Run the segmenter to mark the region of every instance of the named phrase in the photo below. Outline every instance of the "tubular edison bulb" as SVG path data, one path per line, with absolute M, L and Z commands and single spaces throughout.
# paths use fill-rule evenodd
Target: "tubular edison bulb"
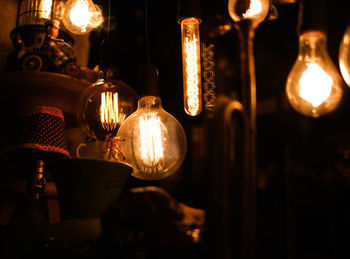
M 119 129 L 117 136 L 122 151 L 126 158 L 126 161 L 133 167 L 133 171 L 132 175 L 137 178 L 145 180 L 158 180 L 166 177 L 174 173 L 181 165 L 185 156 L 187 148 L 186 136 L 184 130 L 179 122 L 171 115 L 165 111 L 162 107 L 160 98 L 152 96 L 141 97 L 138 103 L 138 110 L 129 116 Z
M 186 113 L 192 116 L 195 116 L 201 113 L 202 109 L 202 102 L 201 79 L 200 49 L 199 22 L 199 20 L 195 18 L 188 18 L 181 20 L 182 48 L 183 77 L 184 108 Z
M 350 86 L 350 25 L 348 25 L 341 41 L 339 51 L 339 65 L 341 73 L 347 85 Z
M 83 34 L 87 33 L 96 28 L 103 22 L 103 18 L 101 9 L 90 0 L 70 0 L 66 3 L 65 10 L 63 16 L 63 23 L 67 29 L 71 32 L 75 34 Z
M 286 89 L 287 98 L 294 109 L 304 115 L 315 117 L 325 114 L 334 110 L 339 104 L 343 94 L 341 77 L 328 54 L 326 44 L 326 38 L 325 34 L 319 31 L 309 31 L 302 34 L 299 39 L 299 53 L 295 63 L 287 78 Z

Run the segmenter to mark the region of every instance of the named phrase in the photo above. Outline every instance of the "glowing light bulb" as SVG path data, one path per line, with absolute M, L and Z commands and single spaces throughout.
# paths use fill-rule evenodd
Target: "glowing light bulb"
M 270 3 L 269 5 L 269 0 L 229 0 L 228 3 L 228 10 L 231 17 L 235 22 L 238 22 L 244 20 L 251 20 L 253 23 L 253 27 L 257 26 L 260 23 L 265 19 L 269 11 Z
M 339 104 L 343 95 L 342 79 L 328 54 L 326 44 L 326 38 L 325 34 L 319 31 L 309 31 L 302 34 L 299 39 L 299 51 L 297 59 L 287 78 L 286 89 L 287 98 L 294 109 L 302 114 L 313 117 L 318 117 L 334 110 Z
M 79 103 L 77 118 L 83 129 L 89 137 L 101 143 L 100 149 L 95 158 L 107 160 L 119 160 L 123 155 L 119 153 L 118 144 L 115 138 L 119 128 L 126 118 L 136 110 L 137 102 L 138 98 L 135 91 L 130 87 L 121 81 L 109 76 L 107 72 L 106 75 L 101 77 L 93 84 L 82 92 Z
M 195 116 L 201 113 L 202 109 L 202 99 L 201 80 L 200 47 L 199 24 L 199 20 L 195 18 L 187 18 L 181 20 L 182 49 L 183 77 L 184 111 L 191 116 Z
M 45 19 L 49 19 L 51 14 L 52 2 L 52 0 L 42 0 L 44 1 L 40 1 L 39 10 L 40 10 L 39 17 Z
M 65 10 L 63 16 L 63 23 L 66 28 L 71 32 L 75 34 L 85 34 L 96 28 L 103 22 L 103 18 L 101 9 L 90 0 L 70 0 L 66 3 Z
M 340 70 L 344 80 L 349 87 L 350 85 L 350 25 L 348 25 L 344 34 L 341 41 L 339 49 L 339 64 Z
M 158 180 L 166 177 L 174 173 L 181 165 L 185 156 L 187 148 L 186 136 L 184 130 L 179 122 L 171 115 L 165 111 L 162 107 L 160 98 L 152 96 L 147 96 L 140 99 L 138 103 L 138 110 L 127 118 L 120 128 L 117 134 L 117 138 L 120 144 L 120 148 L 126 158 L 126 162 L 130 164 L 133 168 L 133 176 L 140 179 L 147 180 Z
M 76 4 L 71 10 L 69 14 L 69 17 L 72 23 L 77 26 L 80 27 L 82 27 L 82 29 L 85 33 L 86 29 L 86 28 L 89 23 L 90 18 L 90 14 L 88 8 L 88 2 L 86 1 L 80 1 L 76 3 Z

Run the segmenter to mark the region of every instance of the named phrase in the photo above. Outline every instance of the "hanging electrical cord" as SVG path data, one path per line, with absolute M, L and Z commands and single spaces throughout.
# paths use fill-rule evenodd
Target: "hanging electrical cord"
M 117 139 L 121 139 L 126 141 L 120 141 L 120 146 L 124 153 L 126 158 L 126 162 L 133 166 L 133 171 L 132 176 L 145 180 L 157 180 L 165 178 L 174 173 L 178 170 L 184 160 L 187 148 L 187 144 L 186 135 L 180 123 L 170 114 L 163 109 L 161 100 L 159 96 L 158 77 L 158 72 L 156 67 L 151 63 L 149 23 L 149 10 L 148 1 L 145 0 L 145 38 L 146 64 L 142 64 L 138 72 L 139 88 L 141 92 L 141 97 L 138 102 L 138 108 L 120 128 L 117 135 Z

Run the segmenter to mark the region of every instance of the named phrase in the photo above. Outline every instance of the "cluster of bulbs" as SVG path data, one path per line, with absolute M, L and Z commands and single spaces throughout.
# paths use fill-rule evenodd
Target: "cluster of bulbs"
M 100 78 L 93 84 L 84 90 L 81 96 L 77 116 L 78 120 L 87 134 L 96 142 L 100 143 L 94 159 L 98 159 L 115 162 L 126 163 L 133 168 L 132 176 L 144 180 L 160 180 L 174 173 L 181 165 L 185 157 L 187 146 L 186 135 L 180 123 L 170 114 L 162 108 L 161 99 L 156 96 L 144 96 L 139 99 L 134 90 L 116 77 L 107 69 L 105 72 L 101 72 Z
M 108 73 L 103 75 L 93 85 L 82 94 L 81 107 L 78 118 L 86 131 L 90 136 L 104 143 L 102 153 L 107 153 L 110 160 L 129 163 L 133 168 L 133 175 L 138 178 L 149 180 L 161 179 L 170 175 L 176 171 L 183 161 L 186 151 L 186 137 L 183 129 L 179 122 L 162 108 L 160 97 L 154 96 L 144 96 L 138 100 L 138 106 L 136 110 L 137 97 L 135 92 L 123 82 L 109 77 Z M 306 116 L 318 117 L 334 110 L 340 104 L 343 94 L 342 78 L 336 68 L 327 52 L 327 39 L 325 33 L 320 30 L 305 30 L 299 37 L 299 55 L 288 76 L 286 84 L 286 94 L 290 103 L 295 110 Z M 180 20 L 182 37 L 184 109 L 188 115 L 195 116 L 202 111 L 201 94 L 200 47 L 199 29 L 200 19 L 193 17 L 188 17 Z M 80 34 L 88 32 L 100 25 L 103 21 L 101 10 L 89 0 L 68 0 L 63 21 L 67 29 L 75 33 Z M 228 0 L 228 10 L 234 21 L 249 19 L 258 24 L 266 17 L 269 9 L 269 0 L 254 0 L 248 1 Z M 346 82 L 350 87 L 350 25 L 345 33 L 339 49 L 339 62 L 341 73 Z M 240 9 L 249 11 L 239 13 Z

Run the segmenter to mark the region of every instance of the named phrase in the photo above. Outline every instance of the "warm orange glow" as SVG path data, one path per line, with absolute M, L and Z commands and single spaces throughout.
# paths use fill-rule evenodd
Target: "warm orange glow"
M 141 159 L 146 167 L 151 167 L 156 166 L 159 161 L 163 158 L 164 152 L 162 135 L 160 117 L 155 113 L 150 113 L 144 114 L 140 117 L 140 133 Z
M 116 128 L 119 121 L 118 118 L 118 93 L 108 92 L 102 92 L 101 95 L 101 101 L 100 112 L 101 122 L 102 126 L 105 130 L 110 131 L 114 130 Z
M 39 11 L 40 9 L 39 17 L 45 19 L 49 19 L 51 14 L 52 0 L 44 0 L 40 2 Z
M 81 0 L 76 2 L 75 6 L 71 9 L 70 14 L 70 19 L 72 23 L 73 24 L 78 27 L 81 27 L 83 32 L 84 31 L 85 31 L 87 26 L 89 23 L 90 17 L 89 8 L 89 4 L 87 0 Z
M 243 17 L 247 18 L 252 17 L 259 14 L 262 10 L 262 2 L 261 4 L 260 0 L 254 0 L 249 3 L 249 6 L 248 11 L 247 9 L 245 13 L 243 13 Z
M 236 22 L 243 20 L 250 20 L 253 22 L 253 26 L 255 27 L 264 20 L 268 13 L 270 9 L 270 1 L 268 0 L 229 0 L 228 3 L 228 10 L 230 15 L 232 19 Z
M 98 27 L 103 21 L 102 10 L 90 0 L 68 0 L 65 7 L 64 15 L 62 20 L 66 28 L 71 32 L 75 34 L 84 34 L 89 32 L 93 29 Z
M 201 75 L 200 52 L 199 23 L 199 22 L 196 18 L 189 18 L 181 21 L 182 41 L 182 51 L 183 73 L 184 106 L 186 113 L 192 116 L 195 116 L 201 113 L 202 108 L 201 89 Z
M 299 47 L 298 56 L 287 78 L 286 89 L 286 94 L 289 102 L 294 109 L 304 115 L 316 118 L 332 111 L 337 108 L 343 97 L 343 85 L 341 77 L 338 71 L 328 53 L 327 48 L 327 39 L 325 34 L 320 31 L 309 31 L 300 35 L 299 40 Z
M 309 63 L 307 66 L 307 70 L 303 72 L 299 84 L 300 84 L 299 93 L 300 97 L 306 101 L 310 103 L 315 107 L 319 106 L 322 103 L 328 98 L 332 90 L 333 81 L 331 77 L 317 64 Z

